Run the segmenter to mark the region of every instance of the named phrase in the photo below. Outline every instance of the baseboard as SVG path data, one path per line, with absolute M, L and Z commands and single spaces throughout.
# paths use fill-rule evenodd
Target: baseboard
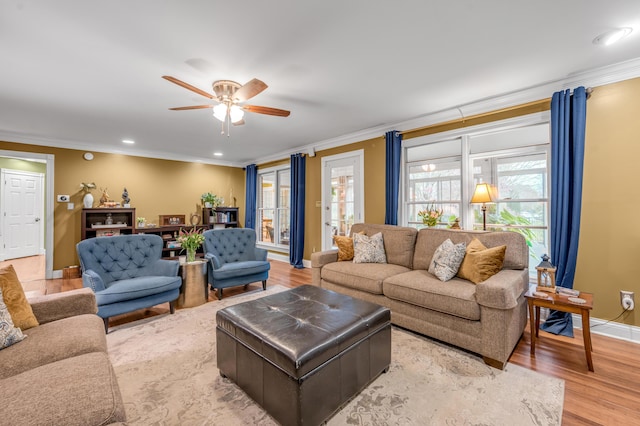
M 279 261 L 287 263 L 291 263 L 288 255 L 280 254 L 272 252 L 268 252 L 268 254 L 267 258 L 273 260 Z M 303 259 L 303 266 L 306 268 L 311 268 L 311 262 L 312 261 Z
M 590 318 L 591 333 L 596 334 L 636 343 L 640 343 L 640 327 L 616 322 L 608 322 L 604 320 L 596 318 Z M 572 314 L 573 319 L 574 329 L 582 330 L 582 321 L 580 315 Z

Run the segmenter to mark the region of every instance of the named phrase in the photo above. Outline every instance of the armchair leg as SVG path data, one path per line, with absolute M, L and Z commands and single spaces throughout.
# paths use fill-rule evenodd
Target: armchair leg
M 266 291 L 266 285 L 267 281 L 265 280 L 263 280 L 262 283 L 263 287 L 263 291 Z
M 217 294 L 218 300 L 221 300 L 222 298 L 222 292 L 223 294 L 222 288 L 218 288 L 217 290 Z
M 174 314 L 175 312 L 175 301 L 171 301 L 170 303 L 169 301 L 170 309 L 170 314 Z
M 103 318 L 104 327 L 105 331 L 105 334 L 108 334 L 109 320 L 108 316 L 107 318 Z

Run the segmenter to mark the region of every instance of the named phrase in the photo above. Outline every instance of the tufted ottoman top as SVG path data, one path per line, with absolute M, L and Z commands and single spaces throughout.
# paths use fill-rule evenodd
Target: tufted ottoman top
M 227 333 L 259 355 L 269 361 L 292 377 L 298 379 L 390 322 L 390 310 L 384 307 L 314 286 L 305 285 L 284 292 L 225 308 L 216 313 L 217 327 Z

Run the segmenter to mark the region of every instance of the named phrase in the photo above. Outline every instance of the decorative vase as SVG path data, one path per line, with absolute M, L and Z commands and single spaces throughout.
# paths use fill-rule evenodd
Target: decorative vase
M 195 260 L 196 250 L 187 248 L 186 251 L 187 255 L 186 258 L 186 262 L 194 262 Z
M 83 200 L 83 206 L 88 209 L 93 207 L 94 198 L 90 192 L 88 192 L 84 195 Z

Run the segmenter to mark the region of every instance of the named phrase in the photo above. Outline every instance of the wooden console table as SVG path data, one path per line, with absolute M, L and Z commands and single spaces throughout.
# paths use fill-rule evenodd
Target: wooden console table
M 570 301 L 568 296 L 561 295 L 553 293 L 548 293 L 545 298 L 534 295 L 535 290 L 531 289 L 524 295 L 528 302 L 530 322 L 531 340 L 531 356 L 535 356 L 535 342 L 539 335 L 540 311 L 541 307 L 574 314 L 580 314 L 582 319 L 583 338 L 586 358 L 589 371 L 594 371 L 592 356 L 592 347 L 590 331 L 590 311 L 593 307 L 593 294 L 581 292 L 579 298 L 585 300 L 585 303 L 575 303 Z

